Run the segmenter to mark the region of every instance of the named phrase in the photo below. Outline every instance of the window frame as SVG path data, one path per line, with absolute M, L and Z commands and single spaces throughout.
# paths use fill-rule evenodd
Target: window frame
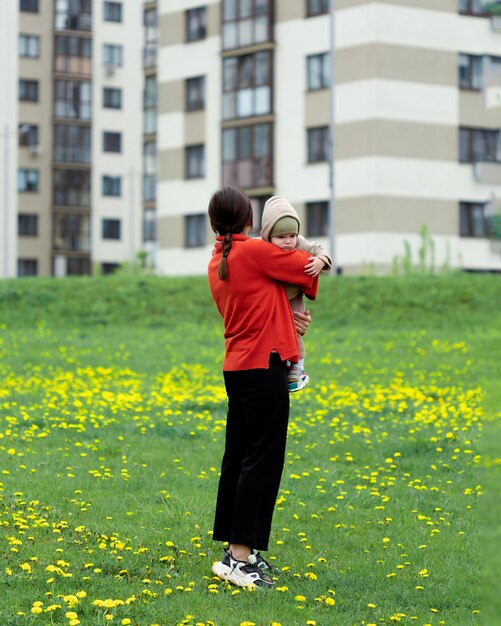
M 117 23 L 123 23 L 123 3 L 121 2 L 110 0 L 104 0 L 103 7 L 103 21 Z M 114 14 L 117 9 L 118 19 Z
M 122 153 L 122 133 L 118 131 L 103 131 L 102 140 L 102 153 L 114 153 L 118 154 Z
M 485 162 L 492 163 L 501 163 L 501 130 L 497 129 L 459 126 L 459 162 L 464 164 L 469 163 Z M 492 154 L 489 150 L 478 156 L 476 153 L 477 148 L 476 144 L 481 142 L 489 148 L 493 147 Z
M 314 17 L 322 15 L 329 14 L 330 10 L 330 0 L 307 0 L 306 5 L 306 18 Z
M 19 33 L 18 40 L 18 56 L 21 58 L 25 58 L 36 59 L 40 58 L 41 42 L 40 36 L 35 34 Z M 36 47 L 35 53 L 30 53 L 31 43 L 36 42 L 35 49 Z
M 325 163 L 329 161 L 329 126 L 327 125 L 307 128 L 307 164 Z M 323 148 L 322 153 L 318 156 L 314 156 L 314 151 L 317 152 L 316 148 L 321 144 L 315 146 L 314 143 L 320 140 L 314 136 L 321 133 L 323 136 Z
M 486 216 L 486 210 L 490 202 L 478 202 L 460 201 L 459 206 L 459 235 L 463 238 L 489 238 L 492 233 L 492 217 Z M 477 224 L 474 212 L 480 210 L 481 216 L 481 223 L 482 227 L 481 232 L 477 232 Z
M 116 218 L 102 218 L 101 223 L 101 238 L 104 240 L 121 241 L 121 220 Z
M 38 124 L 26 123 L 18 123 L 18 147 L 24 147 L 39 146 L 39 128 Z
M 458 12 L 460 15 L 464 15 L 478 17 L 490 17 L 491 14 L 487 11 L 484 11 L 480 6 L 477 10 L 475 7 L 476 3 L 482 0 L 464 0 L 468 6 L 464 10 L 461 6 L 461 0 L 458 0 Z
M 205 90 L 206 78 L 204 74 L 200 76 L 190 77 L 185 79 L 185 110 L 188 112 L 205 110 Z
M 19 6 L 19 10 L 22 12 L 39 13 L 39 0 L 20 0 Z
M 118 175 L 116 176 L 109 175 L 103 174 L 101 178 L 101 195 L 104 197 L 113 197 L 118 198 L 122 197 L 122 177 Z
M 123 92 L 122 88 L 116 87 L 107 87 L 103 87 L 102 98 L 103 98 L 102 103 L 103 108 L 107 109 L 122 110 L 122 100 Z
M 185 148 L 185 179 L 190 180 L 195 180 L 205 178 L 205 144 L 199 144 L 187 145 Z M 193 160 L 194 158 L 195 167 L 192 167 Z
M 308 237 L 328 237 L 329 221 L 329 201 L 324 200 L 322 201 L 311 201 L 306 203 L 306 222 Z
M 32 79 L 26 79 L 20 78 L 18 85 L 18 100 L 21 102 L 39 102 L 40 96 L 39 81 Z
M 35 213 L 24 213 L 20 212 L 18 215 L 18 222 L 17 235 L 20 237 L 37 237 L 38 235 L 39 216 Z
M 222 129 L 222 170 L 223 185 L 235 185 L 245 188 L 256 188 L 273 186 L 273 125 L 267 121 L 254 124 L 231 127 Z M 245 182 L 249 178 L 249 185 Z
M 20 278 L 34 276 L 38 276 L 38 259 L 28 258 L 23 258 L 21 257 L 17 259 L 17 277 Z M 21 271 L 21 267 L 30 268 L 28 271 Z
M 222 5 L 222 30 L 221 34 L 223 50 L 233 50 L 239 48 L 262 44 L 273 41 L 274 16 L 273 11 L 274 0 L 265 0 L 266 6 L 261 11 L 262 0 L 248 0 L 248 6 L 250 10 L 242 15 L 242 3 L 234 3 L 230 4 L 228 0 L 223 0 Z
M 185 243 L 184 248 L 193 248 L 204 247 L 207 243 L 207 222 L 205 213 L 200 213 L 196 214 L 184 215 Z
M 202 6 L 189 9 L 185 11 L 185 43 L 192 43 L 206 39 L 208 30 L 207 23 L 207 6 Z
M 309 55 L 306 56 L 307 68 L 307 91 L 317 91 L 330 88 L 331 77 L 330 76 L 330 52 L 323 52 Z M 320 62 L 320 84 L 315 87 L 313 79 L 315 67 L 312 67 L 314 62 Z
M 40 190 L 40 173 L 38 169 L 34 168 L 27 168 L 19 167 L 18 170 L 17 189 L 18 193 L 38 193 Z
M 223 119 L 227 120 L 261 116 L 271 114 L 273 105 L 273 56 L 270 50 L 262 50 L 253 53 L 236 56 L 230 56 L 223 59 L 222 64 L 223 104 Z M 266 106 L 259 100 L 263 95 L 266 100 Z

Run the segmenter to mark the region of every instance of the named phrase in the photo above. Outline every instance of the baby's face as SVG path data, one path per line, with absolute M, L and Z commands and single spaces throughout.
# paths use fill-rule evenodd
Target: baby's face
M 287 233 L 289 234 L 284 234 L 277 236 L 271 237 L 271 243 L 282 249 L 287 250 L 291 250 L 296 248 L 298 235 L 293 233 Z

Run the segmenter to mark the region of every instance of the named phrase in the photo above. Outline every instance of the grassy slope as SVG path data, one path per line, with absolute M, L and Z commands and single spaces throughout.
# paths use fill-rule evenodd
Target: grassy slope
M 450 353 L 441 383 L 467 376 L 467 387 L 479 386 L 486 391 L 485 405 L 488 416 L 499 414 L 501 395 L 497 366 L 501 349 L 501 310 L 499 277 L 453 275 L 449 276 L 396 278 L 323 278 L 319 300 L 311 306 L 314 319 L 307 341 L 308 365 L 312 378 L 321 378 L 323 368 L 332 368 L 332 375 L 340 386 L 362 376 L 368 385 L 376 384 L 382 375 L 387 379 L 400 374 L 418 386 L 423 371 L 434 371 L 436 351 L 422 352 L 421 345 L 440 342 L 440 346 L 465 341 L 469 347 L 467 367 L 463 372 L 463 356 Z M 100 347 L 100 339 L 115 335 L 121 342 L 114 357 L 122 358 L 133 370 L 156 374 L 179 362 L 179 357 L 214 368 L 213 351 L 221 348 L 220 323 L 203 278 L 175 279 L 116 276 L 96 279 L 37 280 L 5 281 L 0 284 L 0 325 L 15 335 L 15 341 L 22 343 L 22 360 L 13 359 L 11 367 L 22 369 L 26 362 L 43 366 L 55 364 L 62 355 L 71 364 L 72 350 L 81 357 L 85 353 L 89 364 L 106 364 L 107 354 Z M 490 549 L 498 528 L 499 515 L 489 494 L 499 488 L 499 472 L 490 471 L 485 477 L 489 492 L 484 500 L 485 521 L 485 562 L 490 563 L 484 581 L 494 587 L 495 550 Z M 494 422 L 486 424 L 484 455 L 493 462 L 499 454 L 497 447 L 499 429 Z M 345 598 L 363 571 L 365 563 L 361 562 L 359 571 L 345 577 Z M 57 348 L 66 341 L 69 347 L 65 354 L 50 352 L 51 341 Z M 127 353 L 127 335 L 135 348 Z M 333 365 L 339 355 L 343 358 L 339 366 Z M 127 332 L 116 330 L 124 326 L 128 328 Z

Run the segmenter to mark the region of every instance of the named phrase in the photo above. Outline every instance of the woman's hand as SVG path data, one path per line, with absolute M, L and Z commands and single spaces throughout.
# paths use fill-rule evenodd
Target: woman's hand
M 303 336 L 305 333 L 311 321 L 311 317 L 309 311 L 299 312 L 301 311 L 293 311 L 293 315 L 296 329 L 299 335 Z

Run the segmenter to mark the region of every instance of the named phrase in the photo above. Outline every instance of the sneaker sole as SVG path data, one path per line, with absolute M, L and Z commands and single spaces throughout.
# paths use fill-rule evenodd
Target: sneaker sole
M 216 562 L 212 568 L 213 573 L 217 575 L 220 578 L 241 587 L 254 587 L 252 588 L 273 587 L 273 584 L 269 585 L 268 584 L 258 585 L 243 578 L 237 575 L 236 571 L 225 565 L 221 562 Z
M 303 375 L 299 381 L 291 383 L 288 383 L 288 390 L 293 393 L 302 390 L 306 385 L 309 381 L 309 376 L 307 375 Z

